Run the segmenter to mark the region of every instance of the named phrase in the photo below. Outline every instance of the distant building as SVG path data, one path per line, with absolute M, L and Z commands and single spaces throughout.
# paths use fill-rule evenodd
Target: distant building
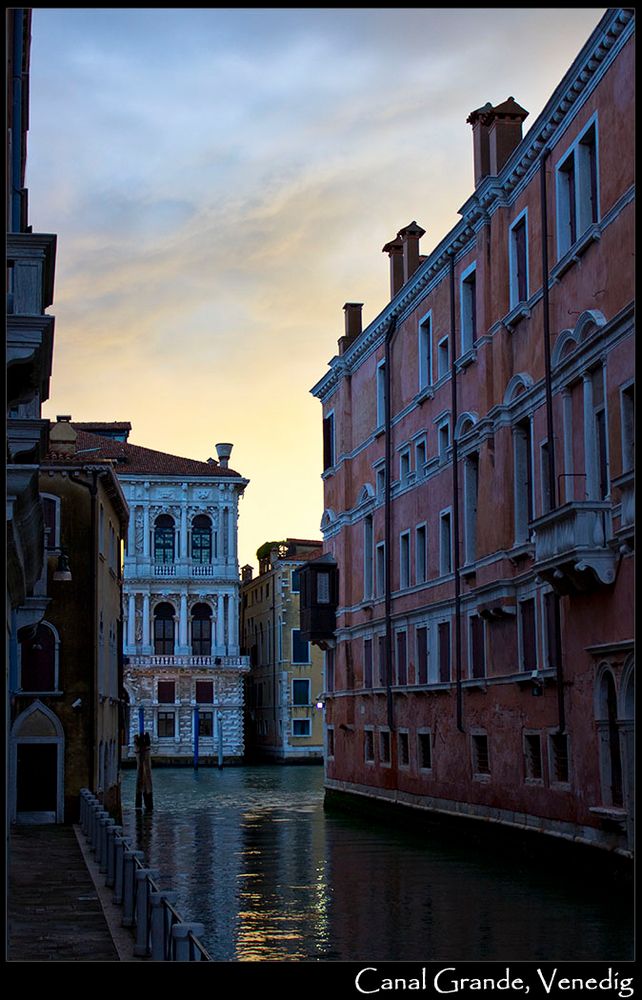
M 50 431 L 50 450 L 40 466 L 40 490 L 44 511 L 46 563 L 34 594 L 47 605 L 43 620 L 19 641 L 16 683 L 12 692 L 15 719 L 11 734 L 11 820 L 69 822 L 77 819 L 80 788 L 93 788 L 107 809 L 117 815 L 120 807 L 119 778 L 122 679 L 121 542 L 127 530 L 128 508 L 110 462 L 96 462 L 76 449 L 77 435 L 67 418 L 60 418 Z
M 323 760 L 323 713 L 317 703 L 323 688 L 323 652 L 301 638 L 299 615 L 299 574 L 301 567 L 322 555 L 322 542 L 287 538 L 282 542 L 267 542 L 258 550 L 259 576 L 253 579 L 251 566 L 242 567 L 242 584 L 241 633 L 244 651 L 250 655 L 251 671 L 247 679 L 247 727 L 248 755 L 284 762 Z
M 124 686 L 128 702 L 128 735 L 122 758 L 134 762 L 134 736 L 144 728 L 151 736 L 154 763 L 179 764 L 214 760 L 237 761 L 243 757 L 243 676 L 249 669 L 249 659 L 239 654 L 239 576 L 237 552 L 238 502 L 249 482 L 228 466 L 232 445 L 218 444 L 218 461 L 200 462 L 129 444 L 129 423 L 74 423 L 81 447 L 97 461 L 110 458 L 131 511 L 124 561 Z
M 471 112 L 475 183 L 457 224 L 427 256 L 418 251 L 424 230 L 413 221 L 383 248 L 390 258 L 391 302 L 363 329 L 360 303 L 345 304 L 345 334 L 326 374 L 312 390 L 323 406 L 324 547 L 339 598 L 335 621 L 325 605 L 304 603 L 305 635 L 326 646 L 327 794 L 365 797 L 440 814 L 499 823 L 629 855 L 633 849 L 634 535 L 634 216 L 634 9 L 609 9 L 523 139 L 521 126 L 528 113 L 512 99 Z

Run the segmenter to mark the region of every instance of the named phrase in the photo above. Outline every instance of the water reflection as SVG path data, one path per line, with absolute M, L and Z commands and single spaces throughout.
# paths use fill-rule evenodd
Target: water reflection
M 589 885 L 495 856 L 474 844 L 453 844 L 443 837 L 413 830 L 404 831 L 323 811 L 323 773 L 320 767 L 268 766 L 243 768 L 154 770 L 154 814 L 137 813 L 133 810 L 135 774 L 127 771 L 123 778 L 124 833 L 142 848 L 151 867 L 160 868 L 162 886 L 178 891 L 177 909 L 187 918 L 205 924 L 205 943 L 215 959 L 223 961 L 294 960 L 396 960 L 400 961 L 485 960 L 610 960 L 631 958 L 631 907 L 621 893 L 600 891 Z

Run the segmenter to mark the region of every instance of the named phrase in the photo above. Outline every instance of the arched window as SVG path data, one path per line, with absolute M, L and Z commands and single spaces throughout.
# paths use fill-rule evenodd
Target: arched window
M 154 613 L 154 651 L 156 655 L 174 655 L 174 608 L 169 602 L 162 602 L 156 606 Z
M 620 807 L 623 803 L 622 774 L 622 764 L 620 746 L 619 729 L 617 719 L 617 697 L 614 679 L 609 669 L 603 671 L 599 684 L 598 701 L 598 723 L 601 739 L 603 798 L 607 804 Z
M 192 612 L 192 654 L 208 656 L 211 655 L 212 618 L 212 610 L 208 605 L 201 603 L 195 605 Z
M 154 536 L 154 558 L 156 563 L 170 563 L 174 562 L 174 548 L 175 528 L 173 519 L 170 515 L 164 514 L 158 516 L 155 523 Z
M 35 692 L 57 691 L 57 637 L 52 627 L 46 622 L 41 622 L 31 636 L 21 642 L 21 690 Z
M 212 560 L 212 539 L 211 520 L 205 515 L 198 515 L 193 519 L 192 526 L 192 538 L 191 553 L 193 561 L 200 564 L 209 564 Z

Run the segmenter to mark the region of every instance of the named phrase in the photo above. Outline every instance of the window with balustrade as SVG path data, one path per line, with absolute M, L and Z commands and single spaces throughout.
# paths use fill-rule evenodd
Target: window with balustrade
M 154 558 L 155 562 L 165 564 L 174 562 L 175 548 L 175 526 L 173 518 L 170 515 L 164 514 L 158 516 L 155 523 L 154 532 Z
M 211 656 L 212 632 L 212 609 L 204 603 L 200 603 L 195 605 L 192 611 L 192 655 Z
M 169 602 L 162 602 L 155 607 L 154 614 L 154 651 L 155 655 L 174 655 L 174 644 L 175 622 L 174 623 L 175 609 Z
M 191 555 L 192 561 L 200 565 L 212 563 L 213 553 L 212 525 L 209 517 L 205 515 L 197 515 L 192 522 L 191 547 Z

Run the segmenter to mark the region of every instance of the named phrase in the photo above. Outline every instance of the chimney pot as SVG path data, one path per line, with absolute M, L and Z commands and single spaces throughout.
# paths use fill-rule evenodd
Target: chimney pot
M 419 243 L 420 238 L 425 234 L 425 230 L 414 221 L 398 232 L 398 237 L 401 241 L 403 246 L 403 276 L 404 284 L 415 273 L 420 264 Z
M 229 458 L 234 445 L 230 443 L 219 443 L 215 445 L 219 464 L 221 468 L 228 468 Z
M 403 245 L 402 241 L 398 237 L 389 242 L 382 248 L 382 252 L 388 253 L 390 261 L 390 296 L 392 300 L 402 287 L 404 282 Z

